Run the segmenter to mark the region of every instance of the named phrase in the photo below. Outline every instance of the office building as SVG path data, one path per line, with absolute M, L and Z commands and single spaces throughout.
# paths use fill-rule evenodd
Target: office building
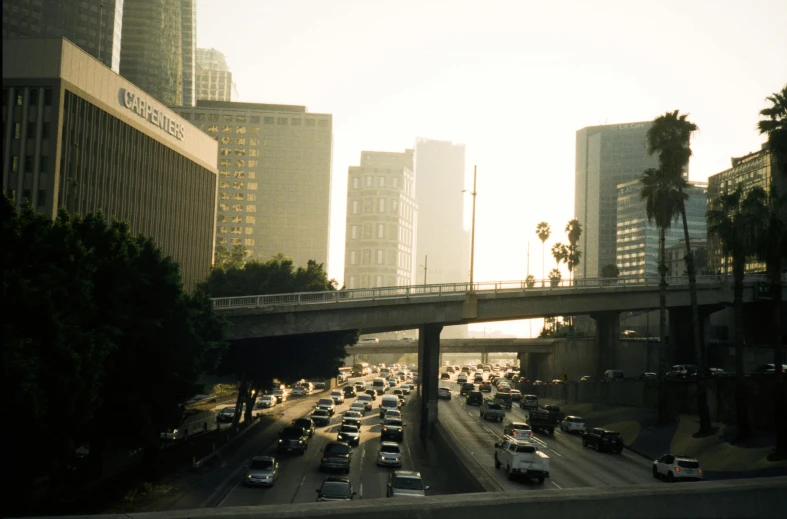
M 415 199 L 416 181 L 413 169 L 413 150 L 409 149 L 401 153 L 362 151 L 360 166 L 349 166 L 348 177 L 347 218 L 344 279 L 347 289 L 395 286 L 405 286 L 414 284 L 415 270 L 414 246 L 417 232 L 418 208 Z
M 658 166 L 658 156 L 648 156 L 646 149 L 646 134 L 652 123 L 644 122 L 586 127 L 576 133 L 576 165 L 574 215 L 579 220 L 583 230 L 579 245 L 583 255 L 582 261 L 574 271 L 575 278 L 598 278 L 604 265 L 616 264 L 617 236 L 617 211 L 618 185 L 640 179 L 645 169 Z
M 54 218 L 60 207 L 83 214 L 101 210 L 109 217 L 128 222 L 133 232 L 150 236 L 164 252 L 180 264 L 184 283 L 190 288 L 206 278 L 212 263 L 217 189 L 216 144 L 212 139 L 159 103 L 149 94 L 107 68 L 80 48 L 63 39 L 3 40 L 3 189 L 8 196 L 19 203 L 26 198 L 40 211 Z
M 419 209 L 416 249 L 418 265 L 427 265 L 427 280 L 429 284 L 469 282 L 470 234 L 464 225 L 465 200 L 470 195 L 462 192 L 465 188 L 465 145 L 450 142 L 420 138 L 416 141 L 415 152 L 416 199 Z M 423 269 L 417 282 L 423 284 Z
M 121 45 L 123 10 L 123 0 L 3 0 L 3 39 L 30 38 L 66 38 L 81 48 L 116 73 L 120 71 Z
M 685 241 L 682 237 L 677 243 L 666 249 L 665 254 L 665 260 L 670 276 L 687 276 L 688 274 L 685 259 L 686 254 Z M 691 241 L 692 250 L 694 251 L 696 275 L 707 275 L 711 274 L 707 266 L 707 242 L 704 238 Z
M 185 104 L 184 88 L 193 90 L 196 39 L 194 31 L 196 11 L 193 0 L 123 0 L 123 33 L 120 66 L 120 73 L 165 105 L 180 106 Z M 193 86 L 185 87 L 189 83 Z
M 198 100 L 223 101 L 227 102 L 231 101 L 233 87 L 232 74 L 227 64 L 225 56 L 220 52 L 214 49 L 200 49 L 197 49 L 197 74 L 196 85 L 197 91 L 196 96 Z
M 183 60 L 183 100 L 182 102 L 184 106 L 194 106 L 196 99 L 196 41 L 197 37 L 196 32 L 196 0 L 181 0 L 181 44 Z
M 659 242 L 659 230 L 655 223 L 647 220 L 646 201 L 641 199 L 642 184 L 638 179 L 617 186 L 617 209 L 616 264 L 620 270 L 619 278 L 658 278 Z M 687 192 L 689 198 L 685 201 L 690 241 L 693 250 L 705 245 L 707 230 L 706 216 L 707 206 L 707 183 L 691 182 Z M 678 218 L 666 232 L 665 243 L 667 250 L 671 250 L 676 244 L 684 242 L 682 219 Z M 686 266 L 677 270 L 671 270 L 667 276 L 682 276 Z M 685 255 L 685 245 L 682 254 L 677 253 L 682 262 Z
M 770 192 L 771 184 L 775 183 L 780 194 L 787 192 L 787 183 L 783 174 L 778 171 L 774 157 L 767 148 L 765 143 L 761 149 L 739 158 L 731 158 L 731 168 L 708 177 L 708 208 L 718 209 L 718 196 L 735 191 L 738 185 L 742 185 L 744 198 L 753 187 L 761 187 L 766 193 Z M 711 272 L 720 272 L 732 276 L 732 260 L 724 257 L 718 236 L 708 234 L 708 265 Z M 745 272 L 750 273 L 765 272 L 765 263 L 751 258 L 746 265 Z
M 195 107 L 175 107 L 175 111 L 218 141 L 219 197 L 217 219 L 217 244 L 229 248 L 239 245 L 244 246 L 249 256 L 264 261 L 280 253 L 293 259 L 296 265 L 305 266 L 310 259 L 328 266 L 332 141 L 332 115 L 309 113 L 304 106 L 212 101 L 198 101 Z

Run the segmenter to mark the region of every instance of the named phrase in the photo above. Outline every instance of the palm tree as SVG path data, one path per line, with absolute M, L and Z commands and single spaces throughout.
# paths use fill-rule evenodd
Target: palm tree
M 743 318 L 743 283 L 746 260 L 756 254 L 758 242 L 762 233 L 760 225 L 767 196 L 762 188 L 753 188 L 744 199 L 742 185 L 739 184 L 734 192 L 721 195 L 717 200 L 713 201 L 708 214 L 708 233 L 716 234 L 719 238 L 723 254 L 731 257 L 733 275 L 736 364 L 736 410 L 738 425 L 738 441 L 744 441 L 752 435 L 748 413 L 748 400 L 745 389 L 743 354 L 745 336 Z
M 782 362 L 782 350 L 781 301 L 782 297 L 781 278 L 782 265 L 787 256 L 787 237 L 785 209 L 787 205 L 784 194 L 778 194 L 773 181 L 776 175 L 772 173 L 772 181 L 769 199 L 769 211 L 765 221 L 764 246 L 760 248 L 760 258 L 765 260 L 770 284 L 770 293 L 773 306 L 772 311 L 773 318 L 771 340 L 774 350 L 774 362 L 776 367 Z M 759 133 L 768 135 L 768 146 L 772 159 L 772 169 L 774 163 L 780 169 L 783 176 L 787 174 L 787 83 L 781 91 L 766 98 L 773 105 L 759 112 L 765 118 L 758 122 Z M 776 368 L 775 373 L 777 383 L 775 405 L 775 419 L 777 435 L 775 459 L 787 459 L 787 418 L 782 411 L 787 405 L 785 401 L 785 376 Z
M 580 222 L 576 219 L 572 219 L 567 224 L 565 228 L 569 241 L 569 245 L 567 249 L 565 259 L 570 275 L 570 284 L 573 284 L 573 269 L 580 264 L 582 255 L 578 243 L 582 233 L 582 228 Z
M 556 261 L 558 268 L 560 263 L 565 261 L 567 257 L 568 253 L 568 247 L 560 241 L 552 245 L 551 252 L 553 256 Z
M 659 334 L 660 338 L 659 371 L 659 405 L 658 412 L 660 424 L 665 424 L 668 418 L 667 414 L 664 378 L 667 370 L 666 341 L 667 332 L 666 313 L 666 295 L 667 283 L 666 278 L 668 270 L 666 263 L 666 233 L 679 214 L 679 202 L 680 194 L 671 189 L 670 183 L 661 171 L 652 168 L 645 170 L 641 179 L 642 187 L 640 198 L 645 201 L 646 213 L 649 222 L 654 222 L 658 228 L 659 240 L 658 271 L 660 276 L 659 291 Z
M 697 125 L 689 121 L 686 114 L 681 114 L 676 110 L 656 118 L 647 133 L 647 150 L 650 155 L 657 153 L 659 158 L 659 170 L 668 183 L 669 188 L 683 195 L 687 186 L 684 176 L 691 155 L 690 140 L 692 134 L 699 129 Z M 685 259 L 689 282 L 694 349 L 699 368 L 697 376 L 697 394 L 700 423 L 699 436 L 712 434 L 709 408 L 707 402 L 707 389 L 705 377 L 706 362 L 701 334 L 697 296 L 695 263 L 689 235 L 685 204 L 686 196 L 677 197 L 679 213 L 682 219 L 686 252 Z
M 545 278 L 544 269 L 545 247 L 545 241 L 549 238 L 551 234 L 551 230 L 549 224 L 546 222 L 541 222 L 537 224 L 536 233 L 538 237 L 542 242 L 542 285 Z
M 772 103 L 771 107 L 761 110 L 760 115 L 766 118 L 758 121 L 758 128 L 761 134 L 768 134 L 768 146 L 782 175 L 787 175 L 787 83 L 780 92 L 777 92 L 766 99 Z

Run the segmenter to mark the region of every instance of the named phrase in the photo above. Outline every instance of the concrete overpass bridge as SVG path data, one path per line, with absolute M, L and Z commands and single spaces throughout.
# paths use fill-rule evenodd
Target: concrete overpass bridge
M 335 291 L 217 298 L 213 300 L 214 309 L 230 321 L 227 339 L 257 338 L 348 330 L 362 330 L 365 334 L 387 331 L 419 329 L 418 349 L 420 377 L 418 392 L 422 403 L 421 434 L 428 435 L 437 418 L 437 394 L 441 330 L 443 326 L 573 315 L 590 315 L 596 322 L 596 344 L 598 355 L 598 369 L 602 369 L 613 344 L 620 339 L 619 314 L 624 311 L 645 310 L 659 308 L 658 278 L 616 279 L 585 279 L 553 285 L 543 281 L 530 285 L 523 281 L 468 283 L 373 288 Z M 677 332 L 690 320 L 690 297 L 687 277 L 668 278 L 666 305 L 670 312 L 671 337 L 674 342 L 682 340 Z M 733 304 L 733 286 L 715 276 L 700 276 L 697 280 L 698 302 L 706 322 L 711 312 Z M 743 303 L 753 303 L 761 300 L 760 286 L 766 279 L 749 275 L 744 283 Z M 683 340 L 691 345 L 690 329 Z

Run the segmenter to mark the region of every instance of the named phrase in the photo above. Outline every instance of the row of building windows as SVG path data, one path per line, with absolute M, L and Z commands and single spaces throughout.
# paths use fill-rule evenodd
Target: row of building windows
M 252 201 L 256 201 L 256 194 L 252 193 L 239 193 L 219 192 L 219 200 Z
M 360 288 L 376 288 L 390 286 L 406 286 L 410 284 L 410 278 L 402 276 L 365 275 L 361 276 L 349 276 L 347 280 L 347 288 L 351 289 Z M 369 284 L 373 282 L 373 285 Z
M 379 265 L 396 265 L 401 268 L 405 268 L 409 266 L 410 255 L 401 251 L 378 249 L 362 249 L 361 251 L 353 250 L 349 251 L 349 258 L 348 256 L 349 265 L 357 265 L 361 264 L 366 265 L 374 264 Z
M 36 157 L 38 160 L 38 170 L 40 173 L 44 173 L 48 172 L 50 164 L 49 157 L 45 155 L 39 156 L 37 157 L 33 155 L 26 155 L 24 162 L 24 172 L 31 173 L 35 171 L 35 167 Z M 11 173 L 18 173 L 20 168 L 20 157 L 17 155 L 12 155 L 11 160 Z
M 272 124 L 280 125 L 300 126 L 302 125 L 309 126 L 330 127 L 330 120 L 326 119 L 306 118 L 294 118 L 267 116 L 262 117 L 260 116 L 235 115 L 225 114 L 221 115 L 213 113 L 208 114 L 198 113 L 193 114 L 186 112 L 180 114 L 185 120 L 201 122 L 201 121 L 210 122 L 241 123 L 259 124 L 274 125 Z
M 218 223 L 224 223 L 228 222 L 235 223 L 244 223 L 244 217 L 239 216 L 235 216 L 229 217 L 223 214 L 218 214 L 217 219 Z M 247 215 L 245 218 L 245 223 L 250 224 L 256 224 L 256 216 L 251 216 Z
M 386 213 L 384 212 L 398 213 L 400 208 L 399 201 L 395 199 L 388 200 L 383 197 L 378 199 L 364 199 L 363 202 L 363 213 Z M 413 209 L 411 206 L 401 205 L 401 216 L 408 221 L 412 221 Z M 354 215 L 361 214 L 361 204 L 359 200 L 350 200 L 350 214 Z
M 244 245 L 248 247 L 252 247 L 255 246 L 255 238 L 247 238 L 243 239 L 239 238 L 230 238 L 218 237 L 215 244 L 225 246 L 229 245 L 233 246 L 238 245 Z
M 37 106 L 40 98 L 40 92 L 38 88 L 31 88 L 28 98 L 28 106 Z M 44 106 L 51 106 L 53 101 L 53 90 L 50 88 L 45 88 L 43 96 L 44 100 Z M 23 106 L 24 102 L 24 97 L 22 89 L 17 89 L 17 92 L 14 98 L 14 104 L 17 106 Z M 9 98 L 8 89 L 3 89 L 2 107 L 8 106 Z

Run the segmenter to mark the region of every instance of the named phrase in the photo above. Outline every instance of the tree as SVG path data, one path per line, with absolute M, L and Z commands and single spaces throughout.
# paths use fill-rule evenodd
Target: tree
M 565 255 L 565 259 L 570 275 L 570 281 L 573 282 L 573 269 L 580 264 L 582 255 L 578 243 L 582 233 L 582 229 L 581 225 L 577 219 L 572 219 L 566 224 L 565 231 L 569 240 L 569 244 Z
M 100 213 L 72 217 L 62 209 L 54 221 L 26 205 L 17 213 L 13 203 L 3 198 L 4 309 L 4 384 L 9 400 L 6 411 L 26 426 L 7 431 L 6 458 L 22 491 L 35 477 L 46 476 L 55 484 L 66 475 L 65 466 L 77 446 L 90 444 L 90 459 L 99 460 L 109 448 L 129 450 L 144 447 L 149 454 L 157 454 L 160 433 L 180 421 L 180 404 L 194 394 L 199 373 L 214 366 L 222 352 L 222 321 L 215 317 L 206 295 L 184 293 L 178 265 L 160 251 L 149 237 L 132 234 L 127 224 L 108 220 Z
M 233 374 L 242 382 L 236 410 L 236 425 L 242 402 L 246 403 L 247 422 L 250 422 L 253 405 L 253 394 L 265 388 L 275 378 L 291 382 L 304 377 L 318 377 L 329 378 L 335 376 L 346 355 L 345 347 L 357 343 L 359 333 L 355 330 L 333 332 L 285 337 L 250 339 L 231 342 L 229 352 L 223 360 L 220 371 Z M 309 260 L 306 267 L 295 268 L 293 261 L 279 253 L 267 262 L 251 260 L 240 266 L 226 269 L 214 269 L 208 279 L 199 287 L 214 297 L 222 297 L 336 290 L 336 281 L 328 278 L 322 264 Z
M 549 224 L 546 222 L 541 222 L 537 224 L 536 233 L 538 237 L 542 242 L 542 280 L 545 279 L 544 271 L 545 257 L 544 255 L 545 251 L 545 241 L 550 237 L 551 231 Z
M 568 246 L 560 242 L 556 242 L 551 248 L 551 252 L 558 266 L 560 263 L 565 261 L 569 253 Z
M 658 271 L 660 276 L 659 291 L 659 333 L 660 337 L 659 374 L 659 399 L 658 418 L 660 424 L 665 424 L 668 419 L 667 415 L 666 398 L 664 378 L 667 370 L 666 343 L 667 330 L 666 317 L 666 295 L 667 283 L 666 278 L 668 270 L 666 263 L 666 232 L 671 226 L 678 214 L 679 194 L 672 190 L 668 179 L 658 170 L 652 168 L 645 170 L 640 181 L 642 185 L 640 196 L 645 202 L 647 218 L 649 222 L 654 222 L 658 229 L 659 239 Z
M 743 314 L 743 283 L 747 259 L 756 256 L 760 231 L 761 216 L 766 204 L 765 191 L 758 187 L 753 189 L 744 197 L 742 185 L 740 183 L 734 192 L 721 195 L 718 200 L 712 201 L 712 209 L 708 211 L 708 232 L 716 234 L 719 238 L 723 254 L 731 257 L 733 266 L 733 275 L 736 364 L 736 411 L 738 426 L 737 441 L 744 441 L 752 435 L 748 413 L 748 400 L 745 387 L 743 355 L 745 338 Z
M 700 430 L 697 435 L 705 436 L 712 433 L 710 418 L 710 412 L 707 401 L 707 389 L 705 377 L 706 364 L 700 324 L 696 282 L 696 274 L 688 227 L 685 203 L 687 196 L 683 196 L 688 186 L 684 174 L 687 170 L 691 155 L 690 138 L 698 129 L 697 125 L 689 121 L 686 114 L 681 114 L 676 110 L 656 118 L 647 133 L 647 151 L 650 155 L 658 154 L 659 164 L 658 170 L 668 183 L 668 188 L 678 193 L 678 211 L 682 219 L 686 252 L 685 260 L 688 273 L 694 349 L 699 369 L 697 376 L 697 391 L 698 411 L 700 419 Z
M 214 256 L 214 269 L 219 269 L 240 268 L 246 261 L 248 256 L 245 247 L 239 244 L 232 247 L 232 250 L 228 250 L 225 246 L 219 245 L 215 247 Z
M 619 277 L 620 269 L 616 265 L 612 264 L 607 264 L 602 267 L 601 274 L 602 278 L 615 278 Z
M 781 280 L 782 265 L 787 257 L 787 238 L 785 208 L 787 204 L 784 193 L 777 193 L 774 181 L 776 177 L 775 171 L 772 175 L 771 191 L 769 195 L 769 209 L 763 221 L 766 232 L 762 233 L 763 241 L 759 249 L 759 255 L 766 263 L 772 303 L 772 327 L 771 340 L 774 350 L 774 361 L 777 365 L 782 362 L 782 348 L 783 332 L 781 320 L 782 293 Z M 761 111 L 760 115 L 765 117 L 757 123 L 760 133 L 768 136 L 768 145 L 773 161 L 780 170 L 782 177 L 787 176 L 787 83 L 780 91 L 767 98 L 773 105 Z M 783 410 L 787 404 L 785 400 L 787 391 L 785 377 L 777 368 L 776 373 L 776 383 L 775 416 L 777 428 L 777 444 L 774 459 L 787 459 L 787 419 L 784 415 Z
M 787 175 L 787 83 L 781 91 L 773 94 L 766 99 L 771 102 L 771 106 L 760 111 L 760 115 L 764 117 L 758 123 L 758 128 L 761 134 L 766 134 L 768 137 L 768 146 L 782 175 Z

